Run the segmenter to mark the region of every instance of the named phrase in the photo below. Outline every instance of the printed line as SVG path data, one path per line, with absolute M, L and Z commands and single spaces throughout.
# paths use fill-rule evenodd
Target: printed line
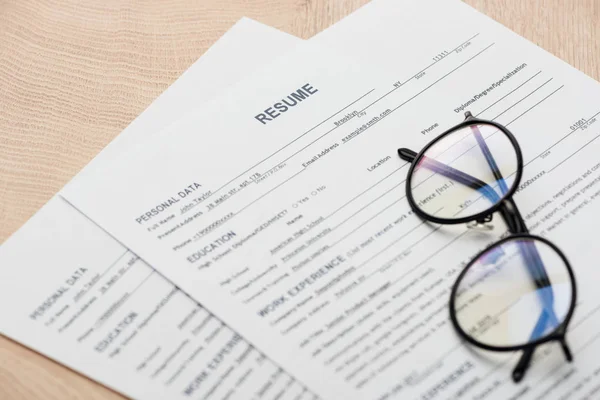
M 504 126 L 506 126 L 507 127 L 519 119 L 533 109 L 550 97 L 556 93 L 564 87 L 564 84 L 544 98 L 524 112 L 514 119 Z M 531 163 L 534 160 L 544 153 L 545 151 L 539 155 L 528 162 L 524 164 L 524 167 Z M 517 172 L 513 172 L 513 173 L 507 176 L 507 179 L 513 176 Z M 492 134 L 493 135 L 499 131 L 497 131 Z
M 400 277 L 393 282 L 392 285 L 399 282 L 409 274 L 420 267 L 425 263 L 430 260 L 444 250 L 449 246 L 458 240 L 469 232 L 469 230 L 464 230 L 463 232 L 456 236 L 450 241 L 430 255 L 430 256 L 420 262 Z M 422 241 L 429 236 L 441 228 L 440 226 L 414 244 L 410 246 L 411 248 Z
M 583 317 L 575 323 L 571 329 L 572 330 L 578 327 L 583 323 L 590 318 L 596 313 L 599 311 L 600 311 L 600 304 L 599 304 L 589 312 Z M 581 303 L 576 304 L 579 306 Z
M 362 284 L 368 280 L 368 279 L 381 272 L 381 269 L 386 265 L 406 251 L 411 249 L 438 231 L 442 226 L 440 225 L 407 247 L 403 249 L 404 250 L 384 263 L 378 268 L 366 276 L 365 279 L 358 283 Z M 390 287 L 401 281 L 409 274 L 437 255 L 446 248 L 468 232 L 468 230 L 466 230 L 458 235 L 427 258 L 416 265 L 404 273 L 390 284 Z M 375 258 L 387 250 L 398 242 L 421 226 L 429 222 L 423 221 L 418 225 L 417 225 L 387 246 L 357 266 L 354 272 L 355 272 L 364 267 Z M 442 206 L 436 213 L 443 209 Z
M 392 89 L 371 103 L 361 110 L 361 112 L 366 110 L 378 102 L 406 84 L 412 80 L 418 75 L 424 72 L 433 66 L 442 61 L 448 58 L 446 55 L 445 57 L 430 64 L 428 66 L 414 74 L 409 78 Z M 448 53 L 452 53 L 462 46 L 479 35 L 479 32 L 469 39 L 463 42 Z
M 334 215 L 340 211 L 354 201 L 363 195 L 371 190 L 382 182 L 389 177 L 394 174 L 408 165 L 411 165 L 408 162 L 403 165 L 390 173 L 380 180 L 368 188 L 351 199 L 343 205 L 337 209 L 335 210 L 326 217 L 325 216 L 326 219 Z
M 266 196 L 280 187 L 306 170 L 304 169 L 301 170 L 277 185 L 254 200 L 236 212 L 230 219 L 242 212 L 249 207 Z
M 103 277 L 126 255 L 131 251 L 127 250 L 122 254 L 106 269 L 99 275 L 95 282 L 90 285 L 86 288 L 84 292 L 82 292 L 76 300 L 74 298 L 74 303 L 79 303 L 87 294 L 91 292 L 94 287 L 99 283 L 100 283 Z
M 361 136 L 364 132 L 381 121 L 385 119 L 395 111 L 399 109 L 419 96 L 426 91 L 462 67 L 472 60 L 474 59 L 493 46 L 496 43 L 493 43 L 488 46 L 472 57 L 467 60 L 463 63 L 440 78 L 428 86 L 424 89 L 405 101 L 375 122 L 367 127 L 366 129 L 359 134 L 343 142 L 343 144 L 346 144 L 357 137 Z
M 522 83 L 510 92 L 505 95 L 489 106 L 475 115 L 476 116 L 478 116 L 486 111 L 510 95 L 523 86 L 541 73 L 541 69 L 540 71 Z
M 600 133 L 599 135 L 596 135 L 596 136 L 581 147 L 571 154 L 566 158 L 558 164 L 556 165 L 551 169 L 547 172 L 551 172 L 558 167 L 578 153 L 584 148 L 586 147 L 600 137 Z
M 249 207 L 251 206 L 280 187 L 300 174 L 306 170 L 303 169 L 289 177 L 282 182 L 281 182 L 276 186 L 272 188 L 247 204 L 237 211 L 233 213 L 228 219 L 227 217 L 227 222 L 231 220 L 237 216 Z M 193 241 L 195 242 L 205 237 L 207 234 L 212 232 L 208 232 L 200 236 L 195 237 Z
M 549 80 L 545 82 L 527 95 L 518 101 L 512 104 L 512 105 L 492 119 L 492 121 L 494 121 L 501 116 L 532 95 L 540 89 L 554 79 L 550 78 Z
M 208 199 L 234 181 L 250 171 L 259 165 L 285 149 L 332 118 L 344 110 L 351 106 L 365 97 L 374 91 L 376 89 L 372 89 L 367 92 L 358 98 L 339 110 L 305 132 L 293 140 L 260 161 L 250 167 L 246 170 L 230 180 L 218 188 L 200 202 L 201 203 L 205 202 Z M 338 128 L 336 127 L 331 130 Z
M 405 179 L 399 183 L 393 186 L 367 204 L 362 207 L 331 229 L 333 230 L 337 229 L 355 216 L 364 210 L 369 207 L 374 203 L 382 198 L 388 194 L 392 191 L 396 189 L 406 181 Z M 406 197 L 404 194 L 395 201 L 386 207 L 374 216 L 372 218 L 379 214 L 383 211 Z
M 427 87 L 409 99 L 399 105 L 399 106 L 392 110 L 392 112 L 398 109 L 414 99 L 427 90 L 459 69 L 477 57 L 490 48 L 496 44 L 494 42 L 464 62 L 454 69 L 449 72 Z
M 559 140 L 549 147 L 543 151 L 524 165 L 525 166 L 526 166 L 536 159 L 538 158 L 545 153 L 549 151 L 572 134 L 579 130 L 584 126 L 587 126 L 587 122 L 586 124 L 580 126 L 574 130 L 572 130 L 567 134 L 564 136 Z M 599 115 L 600 115 L 600 111 L 593 116 L 587 119 L 588 121 L 594 118 Z
M 372 216 L 364 222 L 353 229 L 334 243 L 329 246 L 332 247 L 343 241 L 348 237 L 364 226 L 372 221 L 377 217 L 386 211 L 391 207 L 396 204 L 403 199 L 403 197 L 394 201 Z M 332 231 L 336 229 L 344 223 L 363 210 L 361 209 L 344 221 L 332 229 Z M 365 208 L 371 205 L 369 204 Z
M 517 117 L 505 125 L 507 127 L 511 125 L 512 123 L 516 121 L 543 102 L 547 99 L 549 98 L 563 88 L 564 88 L 564 84 L 544 98 L 534 105 Z
M 340 243 L 354 233 L 359 229 L 373 220 L 394 205 L 405 198 L 407 195 L 403 195 L 372 216 L 366 221 L 355 228 L 338 240 L 329 246 L 329 250 Z M 357 215 L 391 192 L 393 190 L 397 188 L 407 180 L 405 179 L 391 188 L 355 212 L 330 230 L 327 235 L 336 230 Z M 319 241 L 321 237 L 311 243 L 306 247 L 300 251 L 284 261 L 284 263 L 290 260 L 300 254 Z M 321 221 L 318 225 L 322 225 Z M 341 208 L 335 211 L 338 212 Z M 375 184 L 371 187 L 377 186 Z
M 478 201 L 486 197 L 483 195 L 479 195 L 476 199 L 472 201 L 467 205 L 461 208 L 457 212 L 453 214 L 453 217 L 455 217 L 462 212 L 467 209 Z M 502 191 L 499 188 L 499 184 L 497 181 L 496 183 L 486 186 L 490 186 L 497 193 Z M 508 175 L 506 179 L 507 179 L 511 177 L 516 173 L 513 172 L 512 174 Z
M 535 387 L 539 386 L 542 382 L 546 380 L 553 375 L 560 369 L 564 368 L 566 366 L 573 365 L 566 362 L 559 365 L 554 368 L 548 373 L 543 377 L 537 381 Z M 595 335 L 582 346 L 572 353 L 577 354 L 580 353 L 593 343 L 600 338 L 600 332 Z M 537 397 L 538 400 L 541 397 Z M 549 388 L 545 389 L 548 390 Z
M 476 34 L 462 43 L 458 46 L 449 52 L 457 51 L 456 50 L 461 47 L 468 42 L 480 35 L 480 33 L 478 33 Z
M 580 320 L 569 330 L 566 332 L 572 331 L 579 326 L 593 315 L 600 310 L 600 305 L 598 305 L 584 317 Z M 562 368 L 566 365 L 570 365 L 571 364 L 563 363 L 554 368 L 547 374 L 536 382 L 535 387 L 555 373 L 557 371 Z M 581 353 L 584 349 L 590 345 L 600 337 L 600 333 L 598 333 L 583 345 L 572 353 L 576 354 Z
M 94 330 L 96 330 L 105 324 L 117 311 L 123 307 L 123 305 L 129 301 L 134 293 L 153 275 L 158 273 L 152 270 L 148 276 L 137 286 L 131 291 L 124 292 L 121 296 L 116 302 L 112 303 L 108 309 L 100 315 L 93 327 Z
M 427 223 L 427 221 L 421 221 L 421 222 L 406 232 L 382 249 L 373 255 L 362 263 L 357 266 L 357 269 L 360 269 L 375 258 L 383 253 L 410 234 L 419 228 Z M 433 230 L 433 232 L 439 230 L 440 228 L 439 226 Z
M 281 248 L 278 252 L 282 250 L 286 247 L 295 242 L 299 239 L 304 236 L 311 231 L 316 227 L 320 226 L 327 220 L 339 212 L 350 204 L 357 199 L 377 186 L 385 180 L 396 173 L 409 164 L 410 163 L 406 163 L 385 176 L 375 183 L 357 195 L 335 210 L 323 218 L 323 219 L 320 223 L 316 224 L 301 234 L 297 236 L 293 237 L 292 241 L 291 241 Z M 332 229 L 332 231 L 340 226 L 339 225 Z M 405 182 L 404 179 L 401 183 Z

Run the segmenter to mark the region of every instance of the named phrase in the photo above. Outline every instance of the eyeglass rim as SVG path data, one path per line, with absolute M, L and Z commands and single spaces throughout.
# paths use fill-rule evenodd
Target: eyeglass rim
M 467 223 L 472 221 L 481 220 L 501 208 L 504 201 L 512 197 L 518 188 L 522 175 L 524 167 L 521 149 L 516 138 L 506 127 L 494 121 L 475 118 L 469 118 L 442 133 L 432 140 L 419 151 L 412 162 L 407 173 L 406 186 L 405 191 L 408 203 L 415 214 L 424 219 L 435 223 L 451 225 L 456 224 Z M 496 204 L 485 210 L 472 215 L 455 219 L 437 217 L 426 212 L 418 207 L 414 198 L 411 186 L 414 171 L 420 160 L 431 147 L 445 137 L 465 127 L 478 124 L 481 125 L 490 125 L 496 127 L 506 135 L 514 148 L 517 160 L 517 169 L 512 187 L 509 190 Z
M 573 316 L 577 301 L 577 286 L 574 272 L 565 254 L 552 242 L 540 236 L 527 233 L 522 233 L 518 234 L 512 234 L 493 243 L 478 253 L 460 273 L 454 283 L 450 295 L 449 308 L 451 321 L 455 329 L 460 336 L 469 343 L 475 346 L 486 350 L 502 352 L 517 351 L 530 349 L 551 341 L 564 340 L 568 326 Z M 455 309 L 456 295 L 460 283 L 468 271 L 481 256 L 491 249 L 512 240 L 517 239 L 528 239 L 541 242 L 547 245 L 557 253 L 562 260 L 566 268 L 570 278 L 572 295 L 569 309 L 564 319 L 554 330 L 543 337 L 531 342 L 525 343 L 521 345 L 505 346 L 496 346 L 480 342 L 463 330 L 458 321 Z

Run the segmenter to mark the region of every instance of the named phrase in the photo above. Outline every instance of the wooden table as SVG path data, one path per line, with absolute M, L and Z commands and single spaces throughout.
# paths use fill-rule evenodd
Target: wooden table
M 140 113 L 240 17 L 247 16 L 302 38 L 308 38 L 363 5 L 368 0 L 167 0 L 151 2 L 139 0 L 0 0 L 0 243 L 16 230 L 96 154 Z M 596 79 L 600 79 L 600 0 L 465 0 L 470 4 Z M 121 396 L 5 338 L 0 335 L 0 399 L 117 399 Z

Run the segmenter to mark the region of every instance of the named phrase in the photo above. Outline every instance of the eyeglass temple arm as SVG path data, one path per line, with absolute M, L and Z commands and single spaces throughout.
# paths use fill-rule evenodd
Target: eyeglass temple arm
M 550 318 L 549 323 L 558 326 L 558 320 L 553 310 L 554 298 L 551 282 L 548 275 L 542 259 L 534 243 L 524 243 L 520 243 L 521 253 L 525 259 L 531 279 L 535 282 L 538 289 L 538 294 L 544 306 L 544 310 L 551 312 L 548 316 Z M 501 210 L 502 215 L 512 233 L 528 233 L 528 230 L 520 213 L 513 200 L 509 199 Z M 545 326 L 541 328 L 541 333 L 545 328 Z M 549 288 L 549 290 L 544 290 L 544 288 Z M 536 333 L 535 329 L 532 335 Z
M 555 328 L 559 326 L 559 322 L 557 317 L 553 308 L 554 302 L 554 297 L 551 283 L 540 255 L 534 243 L 521 243 L 520 247 L 522 256 L 524 257 L 528 272 L 538 288 L 537 293 L 542 303 L 543 308 L 539 318 L 530 336 L 530 343 L 540 337 L 546 329 L 548 324 Z M 512 231 L 527 233 L 528 231 L 520 214 L 513 201 L 509 200 L 508 205 L 502 209 L 504 218 L 508 225 L 514 224 L 511 228 Z M 531 359 L 536 347 L 531 347 L 524 350 L 521 357 L 512 372 L 512 377 L 515 382 L 521 381 L 530 364 Z M 570 363 L 573 358 L 570 350 L 563 335 L 558 338 L 566 360 Z
M 483 154 L 494 176 L 500 187 L 500 189 L 503 195 L 508 192 L 508 187 L 487 144 L 477 125 L 471 125 L 470 127 Z M 469 111 L 466 115 L 468 120 L 474 118 Z
M 512 375 L 514 382 L 520 382 L 523 378 L 529 366 L 535 350 L 535 347 L 531 347 L 524 350 L 518 362 L 513 370 Z M 549 315 L 544 308 L 533 330 L 530 341 L 537 339 L 537 332 L 542 332 L 544 331 L 549 320 Z M 566 361 L 571 362 L 573 359 L 572 354 L 568 346 L 564 337 L 559 339 Z M 553 309 L 549 312 L 553 313 Z
M 535 348 L 531 347 L 523 351 L 522 355 L 514 368 L 512 372 L 512 377 L 514 382 L 520 382 L 523 378 L 530 364 Z M 544 310 L 540 316 L 533 330 L 530 340 L 534 336 L 536 332 L 544 330 L 547 322 L 548 322 L 547 314 Z

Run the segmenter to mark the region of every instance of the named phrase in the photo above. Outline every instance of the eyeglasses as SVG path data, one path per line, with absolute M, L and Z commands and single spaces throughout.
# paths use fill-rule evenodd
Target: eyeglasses
M 551 242 L 541 237 L 530 234 L 513 199 L 521 178 L 523 169 L 522 153 L 516 139 L 507 128 L 495 122 L 475 118 L 467 111 L 464 121 L 435 138 L 418 153 L 405 148 L 398 149 L 399 157 L 411 163 L 406 182 L 406 197 L 414 213 L 426 220 L 440 224 L 455 224 L 466 223 L 475 228 L 489 228 L 495 211 L 499 213 L 508 227 L 509 235 L 491 245 L 476 255 L 460 273 L 451 291 L 450 306 L 451 321 L 460 336 L 473 345 L 491 351 L 523 351 L 512 373 L 515 383 L 522 380 L 538 345 L 554 341 L 560 343 L 567 361 L 572 361 L 572 355 L 564 337 L 576 303 L 576 284 L 573 271 L 564 254 Z

